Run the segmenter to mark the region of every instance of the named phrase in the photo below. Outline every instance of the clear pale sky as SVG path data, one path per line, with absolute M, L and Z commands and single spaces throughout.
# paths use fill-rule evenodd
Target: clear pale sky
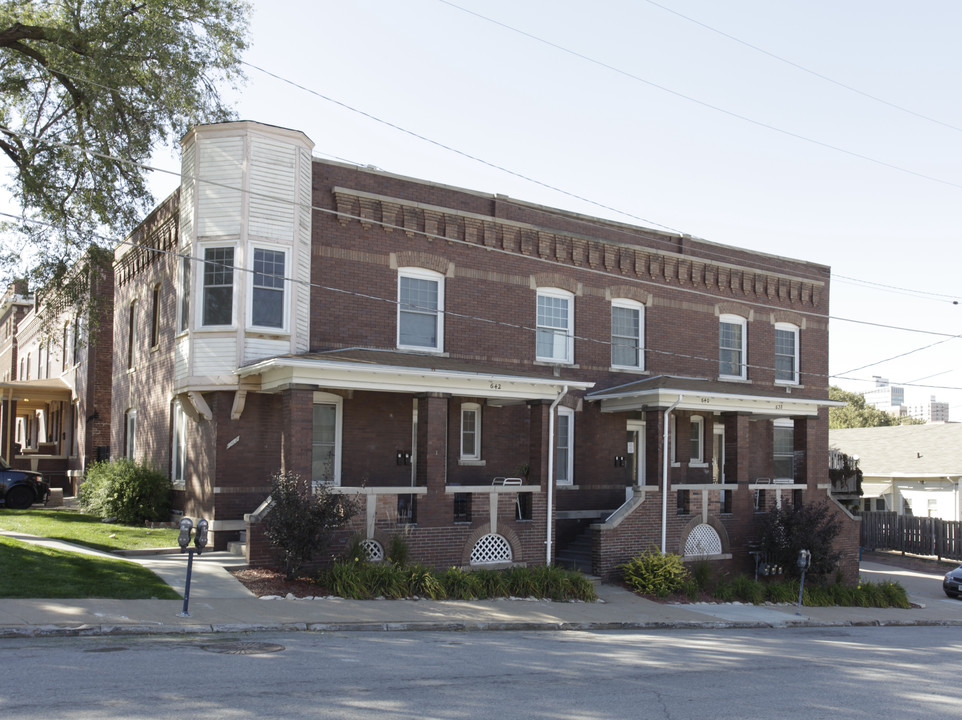
M 560 0 L 363 0 L 254 0 L 253 45 L 246 60 L 291 82 L 287 83 L 248 67 L 249 83 L 236 97 L 239 117 L 301 130 L 314 141 L 316 155 L 382 168 L 388 171 L 701 237 L 713 241 L 832 266 L 830 366 L 833 384 L 864 392 L 877 374 L 905 387 L 908 402 L 936 399 L 951 402 L 952 420 L 962 420 L 962 340 L 948 337 L 962 332 L 959 279 L 962 187 L 962 4 L 945 0 L 911 3 L 880 0 L 777 2 L 758 0 L 596 0 L 590 3 Z M 558 192 L 439 147 L 449 147 L 571 194 Z M 175 187 L 176 178 L 159 174 L 154 185 L 162 196 Z M 177 168 L 169 153 L 160 153 L 156 164 Z M 615 208 L 620 214 L 572 196 Z

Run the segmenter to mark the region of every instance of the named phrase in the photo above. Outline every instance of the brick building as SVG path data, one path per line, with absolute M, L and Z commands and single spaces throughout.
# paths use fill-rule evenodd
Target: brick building
M 68 281 L 87 295 L 83 310 L 50 308 L 42 292 L 27 294 L 25 281 L 11 286 L 0 306 L 0 454 L 12 467 L 41 471 L 52 487 L 62 489 L 65 495 L 73 495 L 87 465 L 109 456 L 112 380 L 113 284 L 110 253 L 93 247 L 72 270 Z
M 588 533 L 594 572 L 608 577 L 618 563 L 651 546 L 743 568 L 758 514 L 778 503 L 828 499 L 827 406 L 829 268 L 315 158 L 303 133 L 247 122 L 196 127 L 183 140 L 182 184 L 115 253 L 112 453 L 148 459 L 171 473 L 180 510 L 210 519 L 214 545 L 220 549 L 246 532 L 248 561 L 255 565 L 271 559 L 259 523 L 272 472 L 285 469 L 360 497 L 362 509 L 353 524 L 375 556 L 395 533 L 404 532 L 413 558 L 435 566 L 548 561 L 577 536 Z M 858 527 L 853 520 L 845 528 L 845 572 L 855 577 Z

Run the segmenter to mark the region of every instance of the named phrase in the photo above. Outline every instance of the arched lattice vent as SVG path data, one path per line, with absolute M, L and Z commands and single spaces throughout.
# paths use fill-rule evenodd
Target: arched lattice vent
M 368 561 L 373 562 L 378 562 L 384 560 L 384 552 L 383 548 L 379 542 L 373 539 L 366 539 L 361 542 L 361 547 L 365 554 Z
M 716 555 L 722 553 L 722 547 L 721 540 L 717 532 L 711 525 L 705 524 L 701 524 L 693 528 L 686 541 L 684 556 L 697 556 Z
M 503 536 L 496 534 L 487 534 L 479 539 L 472 551 L 470 561 L 471 565 L 499 563 L 512 561 L 513 557 L 511 547 L 507 540 Z

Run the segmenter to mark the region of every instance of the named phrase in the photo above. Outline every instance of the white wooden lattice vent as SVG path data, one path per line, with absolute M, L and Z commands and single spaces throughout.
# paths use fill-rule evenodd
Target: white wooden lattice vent
M 361 548 L 364 552 L 367 560 L 371 562 L 378 562 L 384 560 L 384 552 L 383 548 L 379 542 L 373 539 L 366 539 L 361 542 Z
M 479 539 L 472 551 L 470 561 L 471 565 L 499 563 L 512 561 L 513 557 L 511 547 L 507 540 L 503 536 L 496 534 L 487 534 Z
M 701 524 L 693 528 L 686 541 L 684 554 L 687 556 L 695 556 L 716 555 L 722 553 L 722 547 L 721 540 L 717 532 L 711 525 L 705 524 Z

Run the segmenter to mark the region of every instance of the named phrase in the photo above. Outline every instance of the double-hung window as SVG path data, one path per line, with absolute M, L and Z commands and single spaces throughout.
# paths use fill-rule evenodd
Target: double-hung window
M 704 418 L 700 416 L 692 416 L 690 419 L 690 453 L 689 460 L 690 464 L 705 464 L 704 451 Z
M 720 319 L 719 334 L 719 375 L 724 378 L 747 379 L 747 366 L 746 362 L 747 348 L 747 322 L 744 318 L 734 315 L 722 315 Z
M 398 331 L 397 344 L 399 348 L 433 351 L 438 352 L 443 351 L 443 276 L 438 273 L 418 268 L 401 268 L 398 275 Z
M 644 333 L 644 305 L 635 301 L 618 299 L 612 302 L 611 330 L 611 363 L 613 367 L 644 369 L 643 341 Z
M 537 303 L 536 360 L 552 363 L 571 364 L 573 359 L 574 297 L 572 293 L 560 289 L 544 288 L 538 290 Z
M 573 457 L 574 435 L 574 411 L 569 408 L 559 407 L 557 411 L 555 454 L 555 466 L 554 471 L 556 485 L 573 485 Z
M 775 383 L 799 384 L 799 327 L 786 323 L 775 323 Z
M 171 480 L 175 485 L 182 486 L 185 482 L 187 416 L 179 400 L 173 403 L 172 422 L 171 473 Z
M 789 419 L 774 420 L 773 435 L 773 476 L 778 479 L 794 479 L 794 422 Z
M 137 327 L 137 303 L 135 299 L 129 306 L 128 328 L 127 369 L 133 369 L 136 361 Z
M 339 396 L 315 391 L 313 408 L 312 459 L 312 483 L 315 488 L 322 484 L 340 485 L 342 428 L 342 413 L 343 399 Z
M 192 258 L 188 255 L 181 257 L 181 280 L 179 289 L 178 318 L 178 332 L 182 332 L 187 330 L 189 326 L 189 320 L 191 277 Z
M 463 403 L 461 409 L 460 460 L 465 461 L 472 461 L 476 462 L 481 460 L 481 406 L 476 403 Z
M 285 251 L 254 247 L 253 252 L 253 265 L 251 303 L 251 326 L 280 329 L 285 328 L 285 276 L 286 256 Z
M 203 309 L 202 326 L 230 326 L 233 322 L 234 247 L 209 247 L 204 249 L 203 297 Z
M 125 457 L 131 459 L 135 459 L 136 449 L 137 409 L 128 409 L 125 414 Z

